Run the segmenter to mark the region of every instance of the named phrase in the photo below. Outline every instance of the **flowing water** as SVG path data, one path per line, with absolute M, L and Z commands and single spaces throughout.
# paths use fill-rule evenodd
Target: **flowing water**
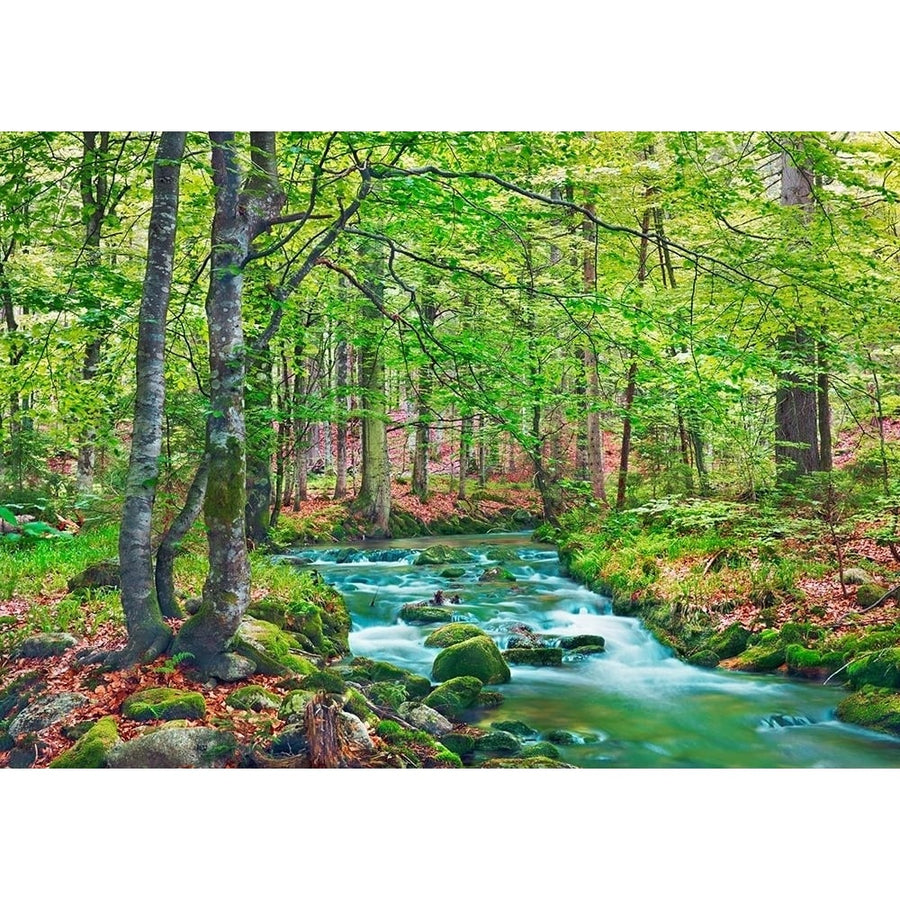
M 351 653 L 391 662 L 428 678 L 438 649 L 424 647 L 424 639 L 436 626 L 407 625 L 397 618 L 402 604 L 431 598 L 438 589 L 463 601 L 451 607 L 455 620 L 477 624 L 505 649 L 512 625 L 522 622 L 544 636 L 599 634 L 606 639 L 606 653 L 593 656 L 565 655 L 562 667 L 511 666 L 512 682 L 491 688 L 503 692 L 506 702 L 477 716 L 479 726 L 502 720 L 521 720 L 541 733 L 560 728 L 572 733 L 576 743 L 559 747 L 563 760 L 584 767 L 900 767 L 900 740 L 836 721 L 833 712 L 845 689 L 790 680 L 777 676 L 702 669 L 679 661 L 636 620 L 611 614 L 610 600 L 561 575 L 555 548 L 531 542 L 526 534 L 366 542 L 351 549 L 307 548 L 288 554 L 285 560 L 312 564 L 346 599 L 353 621 L 350 639 Z M 439 575 L 447 566 L 413 566 L 418 551 L 434 542 L 465 548 L 472 557 L 462 577 L 450 580 Z M 477 578 L 487 567 L 500 565 L 516 577 L 515 583 L 480 583 Z M 495 563 L 486 556 L 490 548 L 514 548 L 519 560 Z

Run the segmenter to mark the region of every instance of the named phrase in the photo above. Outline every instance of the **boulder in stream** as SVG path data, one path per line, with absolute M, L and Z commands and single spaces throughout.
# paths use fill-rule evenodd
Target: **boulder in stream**
M 469 676 L 460 676 L 446 681 L 429 694 L 423 701 L 426 705 L 442 713 L 451 717 L 472 706 L 475 702 L 483 686 L 481 681 L 477 678 Z
M 432 680 L 442 682 L 460 676 L 471 676 L 480 680 L 485 684 L 496 684 L 508 682 L 510 678 L 510 670 L 493 641 L 488 636 L 477 636 L 453 645 L 442 650 L 435 659 L 432 668 Z
M 435 544 L 422 550 L 414 562 L 415 566 L 430 565 L 444 565 L 452 563 L 464 563 L 471 562 L 471 557 L 467 551 L 444 544 Z
M 471 638 L 481 636 L 486 636 L 484 631 L 475 625 L 464 623 L 452 623 L 443 626 L 430 633 L 425 640 L 425 646 L 444 648 Z

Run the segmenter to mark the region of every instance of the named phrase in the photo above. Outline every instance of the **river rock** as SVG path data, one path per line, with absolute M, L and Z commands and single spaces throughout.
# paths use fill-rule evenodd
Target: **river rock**
M 351 744 L 366 750 L 375 750 L 374 743 L 365 725 L 358 716 L 346 711 L 339 712 L 339 727 L 345 739 Z
M 885 648 L 867 654 L 853 661 L 846 669 L 847 678 L 851 687 L 857 689 L 865 685 L 877 687 L 891 688 L 895 690 L 900 689 L 900 648 Z
M 254 684 L 241 687 L 234 690 L 226 697 L 225 705 L 235 709 L 259 712 L 268 709 L 279 709 L 282 701 L 279 696 L 259 685 Z
M 422 550 L 414 562 L 415 566 L 430 565 L 445 565 L 449 563 L 462 563 L 471 562 L 471 557 L 465 550 L 442 544 L 436 544 Z
M 221 681 L 229 683 L 244 680 L 256 672 L 256 664 L 250 659 L 236 653 L 226 652 L 218 655 L 209 668 L 209 675 Z
M 510 755 L 518 753 L 521 749 L 521 744 L 517 736 L 505 731 L 493 730 L 475 739 L 475 749 L 479 752 L 492 755 Z
M 578 767 L 547 757 L 520 757 L 509 758 L 492 758 L 482 763 L 480 767 L 486 769 L 546 769 L 550 768 L 573 769 Z
M 483 686 L 482 682 L 477 678 L 469 676 L 462 676 L 447 680 L 428 695 L 423 701 L 428 706 L 448 716 L 453 716 L 470 707 L 474 704 Z
M 232 735 L 226 732 L 206 727 L 165 727 L 115 746 L 109 753 L 106 764 L 111 768 L 222 768 L 233 755 L 237 746 Z
M 450 567 L 446 568 L 440 572 L 440 577 L 452 580 L 462 578 L 465 574 L 465 569 L 461 567 L 458 566 L 454 567 Z
M 414 727 L 438 738 L 453 731 L 453 724 L 439 712 L 427 705 L 407 702 L 400 706 L 399 715 Z
M 90 725 L 86 733 L 79 738 L 73 746 L 50 763 L 50 768 L 105 768 L 109 753 L 119 741 L 116 720 L 111 716 L 107 716 Z
M 496 730 L 505 731 L 525 740 L 533 740 L 539 737 L 539 733 L 525 723 L 517 720 L 502 720 L 491 723 L 491 729 Z
M 900 693 L 883 688 L 864 686 L 862 689 L 850 695 L 840 702 L 837 708 L 837 717 L 842 721 L 894 735 L 900 737 Z
M 495 562 L 507 562 L 520 561 L 519 553 L 515 549 L 507 547 L 491 547 L 486 552 L 486 558 Z
M 450 751 L 460 756 L 470 753 L 474 750 L 475 744 L 475 740 L 471 735 L 458 732 L 452 732 L 442 736 L 439 741 Z
M 431 692 L 432 686 L 430 681 L 426 678 L 412 673 L 390 663 L 372 660 L 365 657 L 358 657 L 351 661 L 350 672 L 346 676 L 347 680 L 365 683 L 380 682 L 396 682 L 403 685 L 409 698 L 413 700 L 419 700 Z
M 536 648 L 508 649 L 501 654 L 508 663 L 515 665 L 546 666 L 558 666 L 562 665 L 563 652 L 561 648 L 540 647 Z
M 32 700 L 45 690 L 46 684 L 38 672 L 31 671 L 16 678 L 5 687 L 0 690 L 0 721 L 7 719 L 23 709 Z
M 452 623 L 443 626 L 430 633 L 425 640 L 425 646 L 444 648 L 463 641 L 473 637 L 486 636 L 484 631 L 474 625 L 466 623 Z
M 477 636 L 453 645 L 442 650 L 435 659 L 432 668 L 432 679 L 441 683 L 457 676 L 471 676 L 480 680 L 485 684 L 496 684 L 508 682 L 510 678 L 510 670 L 493 641 L 488 636 Z
M 555 760 L 560 759 L 560 752 L 554 744 L 546 741 L 538 741 L 533 744 L 529 744 L 520 751 L 519 756 L 522 758 L 542 757 Z
M 566 650 L 575 650 L 585 646 L 605 648 L 605 639 L 599 635 L 576 635 L 561 637 L 558 642 L 558 646 Z
M 15 655 L 21 658 L 45 658 L 62 655 L 68 649 L 75 646 L 78 642 L 73 635 L 63 632 L 50 632 L 29 636 L 19 646 Z
M 141 690 L 126 698 L 122 704 L 122 714 L 125 718 L 137 721 L 191 719 L 202 719 L 206 713 L 205 699 L 201 693 L 163 687 Z
M 281 675 L 293 672 L 305 675 L 317 671 L 317 667 L 310 661 L 299 655 L 301 647 L 297 639 L 274 624 L 245 616 L 232 643 L 234 651 L 252 660 L 260 674 Z
M 119 560 L 115 559 L 110 559 L 88 566 L 84 571 L 70 579 L 67 584 L 69 594 L 78 590 L 89 589 L 120 589 L 121 580 Z
M 720 659 L 729 659 L 743 652 L 747 647 L 751 632 L 736 621 L 710 640 L 708 648 Z
M 509 636 L 507 643 L 507 649 L 532 649 L 544 647 L 545 643 L 542 638 L 530 632 L 524 632 L 516 631 Z
M 481 582 L 499 581 L 516 582 L 516 577 L 504 568 L 496 567 L 492 567 L 483 571 L 479 576 L 478 581 Z
M 24 734 L 32 732 L 39 732 L 47 728 L 87 702 L 87 697 L 78 693 L 65 692 L 48 696 L 37 700 L 30 704 L 13 719 L 9 726 L 8 732 L 11 738 L 16 739 Z
M 453 610 L 448 606 L 432 606 L 425 603 L 416 602 L 403 605 L 398 616 L 407 624 L 428 624 L 450 622 L 453 616 Z

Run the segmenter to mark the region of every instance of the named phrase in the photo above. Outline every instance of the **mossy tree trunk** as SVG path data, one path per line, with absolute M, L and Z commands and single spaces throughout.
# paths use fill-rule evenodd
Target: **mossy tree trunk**
M 250 583 L 246 536 L 246 440 L 244 410 L 245 352 L 242 319 L 243 267 L 253 238 L 265 229 L 266 216 L 276 215 L 284 201 L 274 177 L 274 134 L 251 133 L 255 169 L 245 191 L 241 191 L 241 171 L 234 144 L 234 132 L 211 132 L 213 177 L 216 203 L 213 225 L 210 283 L 206 302 L 210 369 L 210 417 L 207 434 L 208 481 L 203 510 L 209 548 L 209 570 L 199 611 L 180 629 L 172 651 L 192 654 L 192 665 L 204 672 L 228 646 L 237 631 L 250 598 Z
M 151 542 L 151 527 L 162 442 L 165 389 L 164 369 L 166 324 L 173 270 L 180 181 L 180 167 L 186 136 L 184 132 L 165 132 L 160 138 L 153 173 L 153 199 L 149 227 L 147 263 L 140 308 L 136 366 L 136 394 L 130 457 L 119 539 L 119 552 L 121 575 L 121 598 L 128 634 L 127 646 L 113 657 L 116 665 L 128 665 L 153 659 L 165 650 L 171 638 L 171 631 L 163 620 L 154 585 Z
M 349 347 L 346 339 L 340 338 L 335 349 L 335 379 L 338 409 L 336 427 L 335 459 L 336 479 L 334 495 L 334 499 L 343 499 L 347 493 L 348 455 L 347 454 L 348 428 L 347 419 L 347 391 L 349 379 Z
M 412 492 L 422 504 L 427 502 L 429 493 L 428 460 L 430 443 L 431 405 L 431 398 L 433 382 L 433 372 L 430 364 L 425 364 L 420 371 L 416 387 L 417 395 L 416 403 L 417 419 L 415 433 L 415 446 L 412 476 Z M 427 301 L 422 306 L 421 315 L 428 332 L 432 329 L 436 315 L 436 308 L 433 302 Z
M 381 313 L 374 303 L 364 303 L 363 307 L 361 329 L 365 339 L 359 351 L 359 383 L 361 398 L 362 426 L 362 472 L 360 488 L 352 509 L 369 520 L 368 537 L 390 537 L 389 521 L 391 505 L 390 484 L 390 466 L 387 441 L 387 402 L 385 392 L 385 365 L 382 345 L 385 329 Z M 377 271 L 365 284 L 365 290 L 381 301 L 383 294 L 383 285 Z

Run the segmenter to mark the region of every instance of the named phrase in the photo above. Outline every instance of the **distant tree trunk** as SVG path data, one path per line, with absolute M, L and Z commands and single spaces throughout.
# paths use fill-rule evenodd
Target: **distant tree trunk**
M 387 412 L 385 390 L 385 365 L 381 346 L 383 331 L 380 325 L 381 314 L 373 304 L 365 304 L 363 309 L 367 338 L 359 352 L 359 383 L 362 399 L 362 475 L 359 493 L 353 503 L 354 510 L 370 520 L 371 527 L 366 533 L 371 537 L 389 537 L 389 521 L 391 505 L 390 484 L 390 463 L 388 453 L 386 424 Z M 377 275 L 367 281 L 366 288 L 380 298 L 383 294 L 381 279 Z
M 254 236 L 263 230 L 263 217 L 280 209 L 283 200 L 271 178 L 251 178 L 247 191 L 241 191 L 241 173 L 234 144 L 234 132 L 214 132 L 210 134 L 215 195 L 210 284 L 206 302 L 210 366 L 210 417 L 207 436 L 209 467 L 204 513 L 209 549 L 209 570 L 199 611 L 180 629 L 172 650 L 193 654 L 192 664 L 202 671 L 208 671 L 235 635 L 250 598 L 250 585 L 245 524 L 246 490 L 246 440 L 244 414 L 245 365 L 242 319 L 242 267 Z M 255 160 L 259 159 L 260 147 L 272 147 L 268 157 L 274 165 L 274 135 L 251 133 Z
M 819 389 L 816 376 L 815 344 L 804 327 L 798 326 L 790 333 L 782 335 L 778 342 L 779 355 L 781 363 L 776 390 L 775 425 L 775 453 L 777 477 L 781 482 L 788 482 L 808 473 L 821 470 L 822 464 L 819 447 L 820 423 L 826 412 L 819 409 Z M 782 153 L 781 205 L 801 207 L 804 219 L 808 221 L 812 212 L 812 174 L 798 163 L 792 153 L 785 149 Z M 827 404 L 827 392 L 822 403 Z M 830 444 L 830 422 L 828 440 Z
M 281 358 L 281 364 L 276 391 L 276 408 L 277 414 L 276 437 L 276 463 L 275 482 L 273 492 L 273 502 L 268 525 L 270 529 L 276 526 L 280 515 L 286 476 L 288 448 L 290 443 L 291 425 L 288 419 L 288 405 L 289 383 L 288 365 L 286 355 L 282 351 Z
M 458 499 L 464 501 L 467 497 L 467 477 L 469 468 L 473 427 L 473 416 L 469 414 L 462 417 L 460 433 L 459 472 Z
M 431 414 L 432 373 L 430 364 L 426 364 L 419 373 L 416 404 L 417 425 L 415 431 L 415 447 L 412 474 L 412 492 L 422 504 L 427 502 L 429 491 L 428 466 Z M 433 302 L 427 301 L 423 304 L 421 315 L 429 331 L 433 325 L 436 315 L 436 307 Z
M 248 355 L 245 391 L 245 417 L 247 430 L 246 534 L 254 546 L 265 543 L 269 523 L 273 494 L 271 474 L 271 462 L 276 443 L 271 423 L 273 415 L 272 406 L 272 360 L 270 351 L 267 347 Z
M 830 391 L 830 381 L 825 354 L 824 343 L 819 341 L 818 354 L 817 398 L 818 430 L 821 471 L 832 472 L 833 464 L 832 418 L 829 395 Z
M 624 416 L 617 489 L 616 509 L 622 510 L 625 504 L 632 430 L 632 408 L 636 389 L 637 361 L 633 358 L 629 366 L 623 408 Z M 640 243 L 638 277 L 639 283 L 643 284 L 647 276 L 647 258 L 648 254 L 650 219 L 651 211 L 649 206 L 644 213 L 642 223 L 642 235 Z
M 99 266 L 101 259 L 101 232 L 109 198 L 109 186 L 107 174 L 107 156 L 109 144 L 109 132 L 83 132 L 84 147 L 81 166 L 80 179 L 82 205 L 82 221 L 84 228 L 84 264 L 89 269 Z M 77 489 L 80 494 L 90 493 L 93 489 L 95 473 L 95 456 L 96 428 L 90 424 L 83 428 L 80 436 L 77 469 Z M 99 336 L 93 336 L 87 342 L 82 368 L 82 380 L 88 382 L 95 377 L 99 368 L 102 340 Z
M 597 367 L 597 357 L 589 342 L 584 349 L 583 359 L 586 382 L 585 400 L 587 408 L 586 427 L 586 467 L 591 486 L 592 497 L 606 504 L 605 467 L 603 437 L 599 412 L 596 408 L 599 398 L 599 383 Z M 584 250 L 582 265 L 583 286 L 586 293 L 595 293 L 597 285 L 596 263 L 593 245 Z M 592 245 L 596 237 L 596 226 L 588 219 L 584 225 L 584 236 Z M 589 203 L 585 206 L 590 212 L 594 213 L 594 205 Z
M 347 468 L 348 464 L 347 443 L 348 437 L 347 414 L 347 401 L 346 392 L 348 384 L 349 366 L 348 343 L 343 339 L 339 339 L 336 349 L 335 370 L 338 413 L 337 415 L 335 454 L 336 481 L 334 495 L 335 500 L 341 499 L 347 495 Z
M 179 196 L 180 166 L 186 136 L 185 132 L 164 132 L 160 139 L 154 166 L 153 200 L 149 227 L 147 263 L 138 321 L 138 339 L 136 361 L 136 393 L 130 457 L 120 529 L 119 552 L 121 575 L 121 598 L 128 634 L 128 643 L 125 650 L 113 655 L 116 666 L 151 661 L 166 649 L 172 633 L 163 621 L 154 583 L 151 542 L 151 527 L 162 444 L 162 431 L 165 397 L 164 369 L 166 324 L 173 270 Z
M 302 503 L 308 500 L 308 456 L 310 425 L 306 418 L 301 415 L 301 409 L 309 392 L 309 386 L 312 376 L 306 361 L 304 360 L 303 343 L 298 341 L 294 348 L 294 363 L 295 367 L 294 386 L 294 410 L 292 422 L 294 439 L 293 448 L 294 490 L 292 507 L 294 511 L 299 511 Z

